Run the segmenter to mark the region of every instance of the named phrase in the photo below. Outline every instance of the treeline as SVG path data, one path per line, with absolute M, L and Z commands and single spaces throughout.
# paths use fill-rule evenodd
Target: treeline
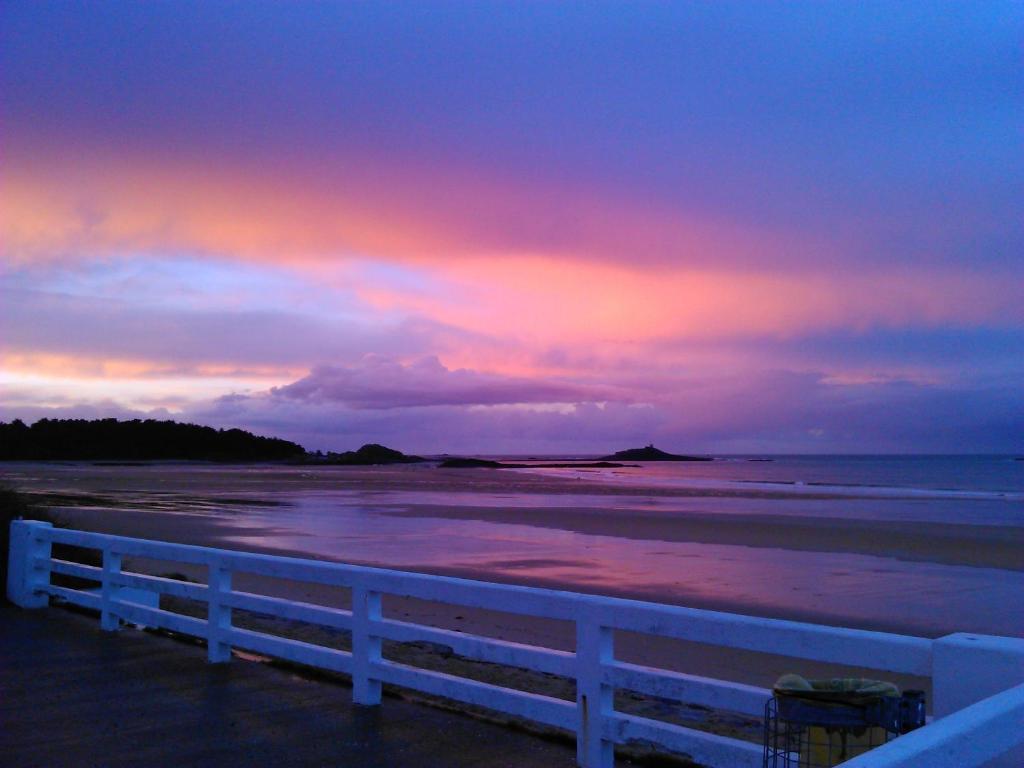
M 19 419 L 9 423 L 0 422 L 0 460 L 120 460 L 124 461 L 161 460 L 257 461 L 294 459 L 306 454 L 302 446 L 286 440 L 257 436 L 240 429 L 220 429 L 172 421 L 138 420 L 121 421 L 112 418 L 96 420 L 72 419 L 42 419 L 29 426 Z

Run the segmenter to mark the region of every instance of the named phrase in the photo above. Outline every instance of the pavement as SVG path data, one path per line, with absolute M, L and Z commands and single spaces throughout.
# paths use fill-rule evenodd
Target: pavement
M 351 688 L 334 683 L 310 680 L 266 664 L 236 659 L 225 665 L 208 665 L 205 648 L 133 629 L 103 633 L 96 618 L 57 608 L 26 611 L 0 602 L 0 765 L 10 768 L 77 766 L 127 767 L 350 766 L 361 768 L 570 768 L 575 765 L 575 747 L 389 695 L 379 707 L 357 707 L 351 703 Z

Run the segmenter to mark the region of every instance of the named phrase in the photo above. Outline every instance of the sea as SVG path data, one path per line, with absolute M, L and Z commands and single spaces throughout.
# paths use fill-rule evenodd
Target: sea
M 222 466 L 159 464 L 135 467 L 76 464 L 11 464 L 0 467 L 0 479 L 27 489 L 72 493 L 85 490 L 122 508 L 214 518 L 223 527 L 222 546 L 269 549 L 395 568 L 449 573 L 777 617 L 815 620 L 837 625 L 937 636 L 955 631 L 1024 636 L 1024 559 L 993 567 L 849 552 L 837 538 L 835 551 L 810 551 L 799 547 L 661 540 L 629 531 L 628 516 L 657 513 L 671 525 L 690 516 L 738 515 L 813 519 L 828 528 L 828 520 L 910 523 L 924 531 L 932 524 L 971 526 L 962 546 L 969 547 L 980 535 L 1020 542 L 1024 524 L 1024 462 L 1015 456 L 775 456 L 723 456 L 708 462 L 653 462 L 614 468 L 538 468 L 553 457 L 494 457 L 529 465 L 525 468 L 485 472 L 489 482 L 437 483 L 436 463 L 396 468 L 404 482 L 392 487 L 346 482 L 345 467 Z M 626 519 L 626 528 L 617 535 L 597 534 L 569 520 L 604 511 Z M 537 474 L 580 483 L 580 492 L 547 492 L 543 484 L 520 482 Z M 478 477 L 463 469 L 459 477 Z

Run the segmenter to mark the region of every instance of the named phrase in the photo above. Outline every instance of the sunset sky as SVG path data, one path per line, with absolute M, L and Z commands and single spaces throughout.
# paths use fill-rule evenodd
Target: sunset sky
M 288 437 L 312 449 L 344 450 L 372 441 L 415 452 L 601 453 L 651 442 L 668 450 L 720 452 L 1021 452 L 1024 445 L 1024 3 L 816 2 L 716 3 L 1 3 L 0 8 L 0 419 L 81 416 L 174 418 Z

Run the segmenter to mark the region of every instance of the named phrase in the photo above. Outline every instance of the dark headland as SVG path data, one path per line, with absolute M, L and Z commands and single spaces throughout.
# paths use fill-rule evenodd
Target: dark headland
M 0 422 L 0 460 L 17 461 L 92 461 L 103 466 L 137 466 L 146 461 L 279 462 L 291 463 L 360 466 L 419 463 L 426 460 L 377 444 L 367 444 L 354 451 L 339 453 L 308 452 L 299 444 L 279 438 L 258 436 L 240 429 L 221 429 L 169 420 L 119 420 L 111 418 L 94 420 L 76 419 L 42 419 L 29 426 L 17 419 L 10 423 Z
M 712 461 L 712 458 L 696 456 L 671 454 L 656 448 L 652 444 L 642 448 L 636 448 L 619 451 L 609 456 L 602 457 L 601 461 Z
M 226 462 L 281 461 L 305 456 L 303 447 L 293 442 L 277 438 L 258 436 L 240 429 L 221 429 L 167 420 L 119 420 L 111 418 L 94 420 L 76 419 L 42 419 L 29 426 L 17 419 L 10 423 L 0 423 L 0 460 L 17 461 L 98 461 L 133 462 L 155 460 L 181 460 Z

